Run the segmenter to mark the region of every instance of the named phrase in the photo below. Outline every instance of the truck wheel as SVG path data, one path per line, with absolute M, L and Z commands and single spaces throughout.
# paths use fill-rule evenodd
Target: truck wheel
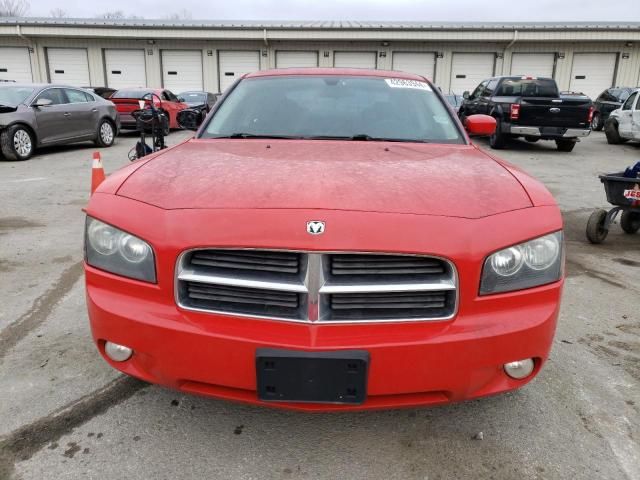
M 500 149 L 504 148 L 507 142 L 507 136 L 501 132 L 501 123 L 499 119 L 496 119 L 497 121 L 496 129 L 493 135 L 490 136 L 489 141 L 490 147 L 493 149 Z
M 21 125 L 14 125 L 4 130 L 0 134 L 0 149 L 3 155 L 7 160 L 16 161 L 28 160 L 32 155 L 35 148 L 35 142 L 32 134 L 28 129 Z
M 592 130 L 596 131 L 600 131 L 604 128 L 604 123 L 600 114 L 599 113 L 595 113 L 592 118 L 591 125 Z
M 528 136 L 526 136 L 525 139 L 527 142 L 534 143 L 540 140 L 540 137 Z
M 640 212 L 628 211 L 624 211 L 621 216 L 621 227 L 625 233 L 629 234 L 633 234 L 637 233 L 640 228 Z
M 619 144 L 627 141 L 621 137 L 618 130 L 618 125 L 616 121 L 609 121 L 605 123 L 604 129 L 608 144 Z
M 558 139 L 560 140 L 556 140 L 557 149 L 560 151 L 565 152 L 571 152 L 574 148 L 576 143 L 577 143 L 576 139 Z
M 607 212 L 602 209 L 598 209 L 591 214 L 587 223 L 586 232 L 587 239 L 594 244 L 599 244 L 604 241 L 608 234 L 608 229 L 605 229 L 605 223 Z

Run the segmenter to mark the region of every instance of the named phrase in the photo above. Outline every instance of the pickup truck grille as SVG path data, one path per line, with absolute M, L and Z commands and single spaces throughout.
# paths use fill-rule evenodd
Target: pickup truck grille
M 352 323 L 386 321 L 442 320 L 454 317 L 457 305 L 457 275 L 452 262 L 429 256 L 356 253 L 322 253 L 240 249 L 198 249 L 183 253 L 179 258 L 176 271 L 176 300 L 179 306 L 186 309 L 215 313 L 301 322 L 340 323 Z

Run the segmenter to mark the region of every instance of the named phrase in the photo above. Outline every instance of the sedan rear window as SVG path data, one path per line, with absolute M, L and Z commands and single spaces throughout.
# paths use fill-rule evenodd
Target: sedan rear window
M 559 95 L 556 83 L 551 79 L 546 79 L 506 78 L 501 84 L 495 94 L 497 96 L 513 96 L 536 97 L 556 97 Z
M 119 90 L 113 94 L 111 98 L 125 98 L 142 99 L 146 95 L 152 93 L 151 91 L 139 90 Z
M 427 82 L 401 79 L 387 79 L 378 77 L 334 76 L 304 76 L 252 77 L 241 81 L 225 100 L 203 131 L 202 138 L 238 137 L 243 138 L 257 136 L 314 139 L 383 140 L 417 142 L 462 143 L 463 139 L 448 109 Z
M 4 87 L 0 87 L 0 105 L 15 107 L 25 101 L 34 91 L 34 89 L 29 87 Z

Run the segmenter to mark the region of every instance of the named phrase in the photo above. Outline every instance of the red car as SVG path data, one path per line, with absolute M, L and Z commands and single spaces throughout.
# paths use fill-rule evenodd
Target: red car
M 522 387 L 540 371 L 548 356 L 556 327 L 564 275 L 562 219 L 553 197 L 537 180 L 474 146 L 439 90 L 423 77 L 397 72 L 354 69 L 285 69 L 246 74 L 219 101 L 193 139 L 140 160 L 114 173 L 100 186 L 87 207 L 85 248 L 87 301 L 92 333 L 99 351 L 112 367 L 141 379 L 191 393 L 256 404 L 304 410 L 372 409 L 440 404 L 496 394 Z M 494 119 L 481 115 L 466 118 L 467 131 L 487 135 L 495 129 Z
M 182 110 L 189 108 L 188 105 L 170 91 L 162 89 L 134 88 L 117 90 L 109 99 L 115 104 L 120 117 L 122 129 L 137 129 L 136 119 L 130 113 L 141 108 L 139 102 L 143 98 L 148 106 L 153 101 L 154 106 L 167 114 L 169 121 L 165 134 L 169 133 L 170 129 L 178 129 L 180 126 L 177 121 L 177 113 Z

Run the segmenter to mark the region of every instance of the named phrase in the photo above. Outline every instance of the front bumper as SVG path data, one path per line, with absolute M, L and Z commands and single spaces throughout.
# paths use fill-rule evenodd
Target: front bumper
M 159 302 L 138 287 L 135 281 L 116 282 L 123 287 L 114 289 L 114 276 L 86 266 L 87 301 L 94 340 L 103 356 L 113 367 L 127 374 L 185 392 L 250 403 L 304 410 L 332 410 L 373 409 L 440 404 L 500 393 L 521 387 L 535 376 L 548 357 L 556 325 L 562 282 L 521 292 L 485 297 L 479 300 L 477 311 L 461 314 L 453 321 L 350 325 L 324 325 L 302 324 L 184 311 L 171 302 Z M 311 352 L 342 350 L 365 350 L 370 357 L 366 401 L 359 405 L 263 402 L 258 400 L 256 389 L 256 350 L 264 347 Z M 523 380 L 510 379 L 501 368 L 505 362 L 534 357 L 536 365 L 533 375 Z M 104 355 L 104 344 L 107 340 L 131 347 L 135 353 L 127 362 L 113 362 Z
M 587 137 L 592 130 L 588 129 L 566 128 L 560 127 L 519 126 L 514 125 L 510 125 L 506 130 L 509 134 L 535 137 L 539 137 L 545 139 L 568 138 Z

